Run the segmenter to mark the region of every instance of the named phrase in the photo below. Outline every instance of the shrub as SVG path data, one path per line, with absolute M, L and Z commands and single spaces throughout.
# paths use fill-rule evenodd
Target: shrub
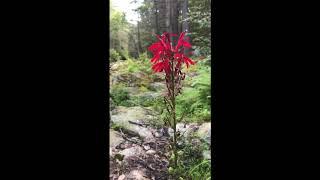
M 117 84 L 119 85 L 114 85 L 111 89 L 110 95 L 117 106 L 128 106 L 128 100 L 130 100 L 129 93 L 127 90 L 125 90 L 123 85 L 121 84 Z
M 139 72 L 139 64 L 135 61 L 131 60 L 133 59 L 129 59 L 126 61 L 127 65 L 127 71 L 130 73 Z
M 130 105 L 134 106 L 138 106 L 149 107 L 153 105 L 154 103 L 154 99 L 147 98 L 142 96 L 133 96 L 135 97 L 131 97 L 129 103 Z
M 211 114 L 211 101 L 210 97 L 211 93 L 210 76 L 210 68 L 206 68 L 202 67 L 204 68 L 199 68 L 198 73 L 199 71 L 199 75 L 194 77 L 192 80 L 191 87 L 189 88 L 185 88 L 180 96 L 177 97 L 177 114 L 181 115 L 185 112 L 185 116 L 186 120 L 196 122 L 206 121 L 210 120 Z M 191 78 L 186 78 L 189 79 Z
M 129 54 L 128 50 L 119 50 L 119 53 L 121 60 L 128 60 L 129 58 Z
M 203 142 L 202 141 L 200 145 L 196 145 L 192 143 L 189 142 L 191 141 L 183 140 L 182 145 L 178 147 L 179 158 L 178 165 L 176 169 L 171 168 L 172 173 L 175 177 L 175 179 L 200 179 L 207 180 L 211 179 L 211 165 L 210 161 L 203 158 L 202 153 L 204 150 L 208 150 L 209 149 L 209 145 Z M 190 137 L 190 139 L 194 139 L 196 137 Z
M 121 56 L 120 55 L 116 50 L 112 49 L 110 49 L 109 52 L 110 53 L 109 60 L 110 62 L 114 62 L 119 61 Z
M 150 63 L 150 59 L 151 59 L 146 52 L 141 54 L 140 54 L 136 62 L 139 66 L 139 70 L 140 72 L 147 73 L 148 75 L 152 74 L 151 66 Z

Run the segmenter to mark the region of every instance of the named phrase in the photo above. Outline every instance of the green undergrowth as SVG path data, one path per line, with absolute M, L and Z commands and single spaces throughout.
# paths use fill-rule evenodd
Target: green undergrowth
M 112 85 L 110 92 L 110 96 L 114 102 L 116 106 L 121 106 L 130 107 L 137 106 L 150 107 L 159 108 L 162 102 L 162 98 L 159 97 L 153 98 L 146 96 L 138 95 L 134 96 L 130 96 L 130 92 L 129 91 L 126 87 L 125 84 L 118 84 L 113 86 Z M 145 87 L 143 86 L 139 88 L 139 92 L 141 93 L 150 91 Z
M 210 68 L 202 67 L 197 71 L 198 75 L 194 77 L 187 77 L 186 80 L 190 83 L 190 87 L 187 87 L 182 90 L 182 94 L 177 97 L 177 114 L 181 116 L 185 111 L 185 116 L 188 121 L 193 122 L 197 122 L 210 121 L 211 113 L 211 85 Z
M 209 150 L 210 148 L 209 144 L 202 142 L 201 143 L 196 145 L 192 143 L 189 142 L 191 141 L 185 141 L 182 145 L 178 146 L 178 164 L 177 168 L 169 167 L 169 172 L 171 176 L 173 179 L 190 180 L 197 179 L 206 180 L 210 180 L 211 178 L 211 164 L 210 160 L 204 159 L 202 155 L 202 151 Z M 173 160 L 173 156 L 171 156 L 170 160 L 172 161 Z
M 184 81 L 182 92 L 176 99 L 176 110 L 178 119 L 184 114 L 183 120 L 187 122 L 198 122 L 198 123 L 210 121 L 211 117 L 211 68 L 207 65 L 210 60 L 210 56 L 201 60 L 194 57 L 193 58 L 197 63 L 194 65 L 189 67 L 188 69 L 184 67 L 183 71 L 186 72 L 186 78 Z M 150 98 L 143 96 L 129 96 L 129 90 L 125 88 L 129 86 L 128 82 L 123 82 L 111 87 L 110 95 L 117 106 L 124 106 L 128 107 L 135 106 L 153 107 L 153 109 L 161 115 L 158 119 L 162 119 L 167 116 L 163 100 L 163 98 Z M 124 74 L 129 78 L 135 73 L 142 73 L 142 78 L 132 80 L 134 83 L 140 94 L 150 91 L 159 91 L 150 85 L 154 80 L 156 75 L 152 72 L 151 68 L 150 57 L 145 53 L 135 60 L 130 58 L 122 63 L 119 71 Z
M 114 102 L 116 106 L 127 106 L 128 104 L 128 100 L 130 100 L 129 92 L 125 89 L 125 85 L 121 84 L 119 84 L 112 86 L 112 87 L 110 91 L 110 96 Z
M 110 95 L 116 106 L 123 106 L 130 107 L 135 106 L 150 107 L 158 114 L 151 124 L 161 127 L 163 126 L 163 119 L 168 116 L 163 98 L 161 96 L 154 98 L 145 94 L 151 91 L 154 92 L 159 91 L 150 85 L 154 80 L 156 76 L 151 70 L 150 57 L 143 53 L 138 59 L 131 59 L 129 58 L 120 65 L 119 72 L 122 74 L 129 75 L 125 77 L 131 78 L 133 74 L 138 73 L 143 74 L 142 78 L 132 80 L 136 85 L 132 88 L 137 88 L 138 94 L 130 96 L 130 90 L 128 82 L 121 82 L 111 87 Z M 186 74 L 186 78 L 184 81 L 182 92 L 176 99 L 176 111 L 178 120 L 184 115 L 183 122 L 195 122 L 200 123 L 210 121 L 211 117 L 211 69 L 209 65 L 210 61 L 210 57 L 200 60 L 193 58 L 197 63 L 189 68 L 183 70 Z M 199 145 L 191 144 L 190 139 L 179 146 L 178 166 L 175 168 L 171 167 L 169 171 L 173 179 L 184 180 L 194 179 L 209 180 L 211 179 L 211 165 L 210 160 L 203 159 L 202 155 L 202 151 L 210 149 L 210 146 L 204 142 Z M 113 125 L 112 129 L 123 129 L 123 127 L 118 125 Z

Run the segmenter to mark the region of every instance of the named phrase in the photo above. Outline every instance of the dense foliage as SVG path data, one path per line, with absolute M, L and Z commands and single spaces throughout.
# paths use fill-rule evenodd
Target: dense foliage
M 189 16 L 186 20 L 189 22 L 190 26 L 190 30 L 192 38 L 192 42 L 195 48 L 195 49 L 199 50 L 199 55 L 203 55 L 205 56 L 210 55 L 211 51 L 211 46 L 210 48 L 211 40 L 211 0 L 189 0 Z

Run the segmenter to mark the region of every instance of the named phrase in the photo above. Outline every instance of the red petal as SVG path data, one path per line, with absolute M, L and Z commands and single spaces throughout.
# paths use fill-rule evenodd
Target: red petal
M 150 51 L 154 54 L 155 54 L 159 51 L 162 51 L 163 49 L 161 42 L 155 42 L 157 43 L 153 43 L 148 49 Z
M 178 60 L 179 59 L 181 59 L 182 55 L 181 53 L 175 53 L 174 58 Z
M 157 37 L 162 45 L 164 49 L 169 50 L 170 49 L 167 45 L 164 40 L 166 39 L 157 35 Z
M 179 37 L 178 42 L 175 49 L 177 52 L 178 50 L 182 44 L 183 43 L 183 39 L 185 34 L 185 32 L 182 32 Z
M 185 41 L 183 41 L 183 46 L 189 48 L 191 48 L 191 44 L 189 42 Z
M 191 58 L 185 57 L 190 64 L 194 65 L 196 63 L 190 59 Z
M 185 63 L 186 63 L 188 69 L 189 65 L 190 64 L 194 65 L 196 63 L 194 62 L 190 59 L 188 57 L 184 56 L 183 58 Z
M 162 66 L 163 62 L 159 62 L 159 63 L 153 65 L 152 68 L 155 72 L 159 72 L 164 68 Z
M 150 61 L 154 63 L 158 61 L 160 58 L 160 56 L 161 52 L 157 52 L 159 53 L 154 55 L 154 56 Z

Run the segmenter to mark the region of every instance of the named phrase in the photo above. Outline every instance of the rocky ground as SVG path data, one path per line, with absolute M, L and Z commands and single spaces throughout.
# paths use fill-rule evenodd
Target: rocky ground
M 169 138 L 173 136 L 173 130 L 169 128 L 167 136 L 163 128 L 158 128 L 153 124 L 158 114 L 152 110 L 152 108 L 136 106 L 130 107 L 116 106 L 112 104 L 111 118 L 111 122 L 109 131 L 110 143 L 109 152 L 110 176 L 105 178 L 111 180 L 162 180 L 169 179 L 168 171 L 169 161 Z M 188 124 L 178 123 L 176 128 L 183 138 L 187 138 L 192 135 L 196 134 L 198 138 L 210 143 L 211 135 L 211 123 L 206 123 L 200 124 L 192 123 Z M 111 67 L 111 85 L 119 82 L 120 81 L 129 81 L 117 71 L 120 66 L 119 64 L 113 64 Z M 160 95 L 159 91 L 150 91 L 140 94 L 134 84 L 128 88 L 132 88 L 133 95 L 148 96 L 152 97 Z M 165 87 L 159 82 L 152 82 L 150 86 L 155 86 L 155 89 L 162 89 Z M 203 152 L 203 156 L 208 159 L 210 159 L 210 151 L 208 152 Z M 131 76 L 140 79 L 139 75 L 133 73 Z

